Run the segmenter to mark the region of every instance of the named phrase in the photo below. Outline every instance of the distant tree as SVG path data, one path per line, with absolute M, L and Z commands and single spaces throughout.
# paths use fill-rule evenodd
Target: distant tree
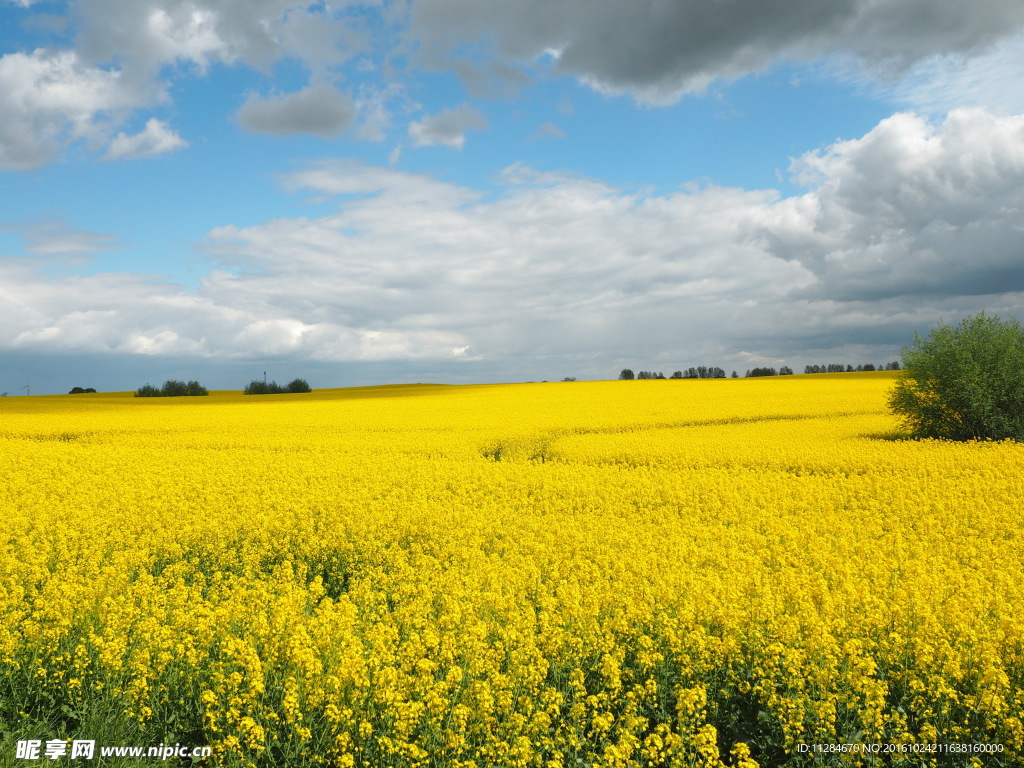
M 779 370 L 779 375 L 792 375 L 793 371 L 791 367 L 785 366 L 781 366 Z
M 655 378 L 659 379 L 663 379 L 662 380 L 666 378 L 664 374 L 662 374 L 664 373 L 659 371 L 656 376 Z
M 186 396 L 188 391 L 188 385 L 186 382 L 178 380 L 166 380 L 161 390 L 161 396 L 169 397 Z
M 627 368 L 621 371 L 618 378 L 621 380 L 631 380 L 635 379 L 633 370 Z
M 288 390 L 275 382 L 277 381 L 266 382 L 262 380 L 253 380 L 244 388 L 243 393 L 249 395 L 285 394 Z
M 293 393 L 308 393 L 312 391 L 308 382 L 304 379 L 296 378 L 287 385 L 288 392 Z M 570 380 L 574 380 L 574 378 Z
M 135 392 L 135 397 L 167 397 L 190 396 L 207 396 L 209 391 L 198 382 L 193 380 L 186 382 L 175 380 L 167 380 L 161 389 L 157 389 L 148 383 Z
M 68 393 L 71 394 L 96 393 L 96 390 L 93 388 L 84 388 L 76 386 Z
M 732 373 L 731 377 L 735 379 L 736 378 L 738 378 L 738 374 L 737 371 L 733 370 Z
M 676 370 L 678 371 L 673 372 L 670 378 L 673 379 L 682 379 L 683 375 L 682 371 Z
M 876 369 L 874 364 L 864 364 L 863 367 L 863 371 L 868 372 L 874 372 Z
M 774 376 L 779 374 L 774 367 L 757 367 L 747 372 L 747 377 L 753 377 Z
M 577 380 L 576 377 L 565 377 L 560 381 L 565 382 L 574 382 Z
M 903 366 L 906 371 L 898 380 L 890 395 L 889 405 L 893 412 L 902 418 L 914 436 L 958 440 L 1011 438 L 1024 442 L 1024 330 L 1016 319 L 1007 321 L 982 313 L 964 318 L 958 326 L 938 325 L 925 340 L 915 333 L 914 345 L 903 348 Z
M 900 365 L 898 361 L 892 361 L 886 365 L 885 370 L 892 371 L 896 371 L 900 370 Z

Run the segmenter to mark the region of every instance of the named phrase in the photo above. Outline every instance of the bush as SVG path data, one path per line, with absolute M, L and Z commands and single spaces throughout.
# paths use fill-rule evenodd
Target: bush
M 269 383 L 259 380 L 253 380 L 247 385 L 243 391 L 244 394 L 251 395 L 278 394 L 285 393 L 287 390 L 279 385 L 274 381 Z
M 97 393 L 94 388 L 84 388 L 76 386 L 70 390 L 69 394 Z
M 253 395 L 294 393 L 307 393 L 312 391 L 307 381 L 300 378 L 292 380 L 285 388 L 274 381 L 268 383 L 264 381 L 256 380 L 251 381 L 243 390 L 244 394 Z
M 135 397 L 167 397 L 190 396 L 207 396 L 209 391 L 198 382 L 193 380 L 186 382 L 175 380 L 167 380 L 161 389 L 157 389 L 148 383 L 135 392 Z
M 1012 438 L 1024 442 L 1024 331 L 1017 320 L 1005 321 L 983 313 L 965 318 L 958 326 L 941 325 L 931 331 L 926 340 L 915 334 L 914 344 L 902 350 L 904 373 L 890 394 L 889 404 L 892 411 L 903 419 L 914 437 L 944 438 L 956 440 Z

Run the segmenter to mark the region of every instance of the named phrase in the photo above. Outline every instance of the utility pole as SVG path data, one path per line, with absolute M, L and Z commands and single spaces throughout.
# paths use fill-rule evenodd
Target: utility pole
M 264 370 L 264 383 L 266 386 L 266 373 Z

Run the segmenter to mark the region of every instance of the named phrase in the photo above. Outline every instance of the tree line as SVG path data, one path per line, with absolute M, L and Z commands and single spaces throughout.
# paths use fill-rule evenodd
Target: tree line
M 148 383 L 135 391 L 135 397 L 166 397 L 189 396 L 208 396 L 208 390 L 197 381 L 191 381 L 167 380 L 161 388 L 154 387 Z M 308 393 L 312 391 L 309 384 L 305 379 L 297 378 L 284 387 L 274 381 L 269 382 L 254 380 L 244 388 L 243 393 L 247 395 L 267 394 Z M 76 387 L 71 393 L 76 395 L 81 388 Z M 95 390 L 89 389 L 84 391 L 95 392 Z
M 882 371 L 895 371 L 902 370 L 898 361 L 893 361 L 887 364 L 876 366 L 872 364 L 865 364 L 856 366 L 839 364 L 817 365 L 806 365 L 804 371 L 805 374 L 816 373 L 832 373 L 855 372 Z
M 636 373 L 631 369 L 623 369 L 618 376 L 619 380 L 650 379 L 709 379 L 728 378 L 726 373 L 721 367 L 707 366 L 688 367 L 685 372 L 678 370 L 667 377 L 661 372 L 643 371 Z M 899 362 L 894 361 L 887 364 L 876 366 L 872 364 L 860 364 L 855 367 L 849 364 L 807 365 L 804 369 L 804 374 L 900 370 Z M 756 367 L 745 372 L 744 377 L 757 377 L 783 375 L 791 375 L 795 372 L 788 366 L 783 365 L 779 368 L 771 367 Z M 740 378 L 736 370 L 731 373 L 731 378 Z

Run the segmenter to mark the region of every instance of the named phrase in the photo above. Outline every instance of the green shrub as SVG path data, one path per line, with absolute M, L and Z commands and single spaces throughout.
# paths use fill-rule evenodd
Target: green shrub
M 169 380 L 164 383 L 161 392 L 162 396 L 170 397 L 185 396 L 188 394 L 188 385 L 186 382 L 177 380 Z
M 193 380 L 186 382 L 175 380 L 167 380 L 161 389 L 157 389 L 148 383 L 135 392 L 135 397 L 167 397 L 190 396 L 207 396 L 209 391 L 198 382 Z
M 248 395 L 277 394 L 285 393 L 287 390 L 279 385 L 274 381 L 268 383 L 258 380 L 254 380 L 242 391 Z
M 70 394 L 96 393 L 96 390 L 93 388 L 84 388 L 77 386 L 72 388 L 69 393 Z
M 295 379 L 285 387 L 283 387 L 274 381 L 268 383 L 264 381 L 256 380 L 251 381 L 243 390 L 244 394 L 253 395 L 295 393 L 307 393 L 311 391 L 310 387 L 307 381 L 303 379 Z
M 1017 320 L 1006 321 L 983 313 L 965 318 L 958 326 L 941 325 L 931 331 L 926 340 L 915 334 L 914 344 L 902 350 L 904 373 L 890 394 L 889 404 L 892 411 L 903 419 L 913 436 L 959 440 L 984 439 L 1024 439 L 1024 331 Z

